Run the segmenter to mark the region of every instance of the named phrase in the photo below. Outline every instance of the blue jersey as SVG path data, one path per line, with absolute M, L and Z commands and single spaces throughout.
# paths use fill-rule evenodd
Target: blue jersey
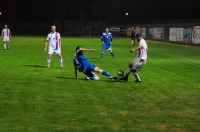
M 77 60 L 75 56 L 73 60 L 74 66 L 79 72 L 83 72 L 84 70 L 84 66 L 83 68 L 82 64 L 80 64 Z
M 109 31 L 109 33 L 103 33 L 101 37 L 101 38 L 104 43 L 104 44 L 109 45 L 110 45 L 110 44 L 112 40 L 112 35 Z
M 95 71 L 93 70 L 97 67 L 94 65 L 86 59 L 82 51 L 78 51 L 76 54 L 76 58 L 77 62 L 83 66 L 86 70 L 88 70 Z
M 96 76 L 95 78 L 95 73 L 91 71 L 91 69 L 88 70 L 84 68 L 82 64 L 80 64 L 76 58 L 75 56 L 73 60 L 74 66 L 79 72 L 82 72 L 86 75 L 92 80 L 97 80 Z

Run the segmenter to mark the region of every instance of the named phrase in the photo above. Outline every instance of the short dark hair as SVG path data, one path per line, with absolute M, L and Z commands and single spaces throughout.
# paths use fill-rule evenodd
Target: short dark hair
M 137 33 L 136 35 L 137 39 L 138 37 L 142 37 L 142 34 L 141 33 Z
M 76 49 L 76 53 L 78 50 L 79 49 L 83 46 L 77 46 Z

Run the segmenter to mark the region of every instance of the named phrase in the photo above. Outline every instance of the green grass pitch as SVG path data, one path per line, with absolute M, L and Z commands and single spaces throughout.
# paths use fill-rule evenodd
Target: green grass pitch
M 78 80 L 74 79 L 74 74 L 72 60 L 75 53 L 75 47 L 79 45 L 88 48 L 96 48 L 95 52 L 88 52 L 84 54 L 91 62 L 115 75 L 119 69 L 126 71 L 128 64 L 136 55 L 136 53 L 128 53 L 131 47 L 130 38 L 115 38 L 113 44 L 113 50 L 117 59 L 113 60 L 110 54 L 106 51 L 103 61 L 100 61 L 101 43 L 99 38 L 62 38 L 62 52 L 65 69 L 59 68 L 59 61 L 57 56 L 53 56 L 50 69 L 43 68 L 46 66 L 47 53 L 42 50 L 44 49 L 45 37 L 12 37 L 10 50 L 4 51 L 2 42 L 0 53 L 0 132 L 48 132 L 52 131 L 59 132 L 93 132 L 98 131 L 107 132 L 118 131 L 122 132 L 137 131 L 150 131 L 191 132 L 200 131 L 200 47 L 178 45 L 161 42 L 152 41 L 148 41 L 149 51 L 147 63 L 139 73 L 143 81 L 142 83 L 134 83 L 135 78 L 131 74 L 128 82 L 121 82 L 110 80 L 106 77 L 99 74 L 101 81 L 88 81 L 84 80 L 84 75 L 80 73 Z

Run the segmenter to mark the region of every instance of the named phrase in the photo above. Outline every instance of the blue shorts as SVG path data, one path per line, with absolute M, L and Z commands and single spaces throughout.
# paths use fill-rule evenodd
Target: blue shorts
M 89 62 L 85 62 L 87 63 L 84 63 L 84 67 L 85 69 L 91 71 L 95 71 L 93 70 L 97 67 L 96 66 Z
M 91 78 L 94 78 L 95 76 L 95 74 L 90 70 L 86 70 L 85 69 L 84 74 Z
M 103 44 L 102 46 L 102 50 L 112 50 L 112 48 L 110 44 Z
M 86 69 L 83 73 L 92 80 L 99 80 L 98 76 L 97 78 L 96 75 L 93 71 L 87 70 Z

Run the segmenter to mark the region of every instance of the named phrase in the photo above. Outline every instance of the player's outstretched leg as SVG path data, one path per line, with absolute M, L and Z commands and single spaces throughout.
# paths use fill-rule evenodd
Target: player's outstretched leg
M 59 54 L 58 57 L 59 57 L 60 65 L 61 68 L 64 68 L 63 64 L 63 60 L 61 54 Z
M 124 77 L 123 77 L 118 80 L 121 80 L 128 81 L 129 74 L 133 71 L 132 70 L 133 64 L 130 63 L 128 67 L 129 67 Z
M 47 60 L 47 68 L 50 68 L 51 56 L 49 53 Z
M 109 77 L 109 79 L 114 79 L 116 80 L 119 79 L 108 72 L 104 70 L 101 70 L 101 69 L 97 67 L 93 70 L 96 72 L 98 72 L 105 76 Z
M 129 68 L 126 73 L 124 77 L 118 79 L 121 80 L 128 81 L 129 74 L 131 73 L 131 69 Z
M 141 82 L 141 79 L 137 71 L 135 70 L 133 70 L 133 75 L 135 76 L 136 80 L 135 82 Z
M 104 56 L 104 51 L 102 51 L 100 57 L 101 61 Z
M 110 51 L 111 56 L 112 54 L 113 60 L 115 58 L 114 55 L 113 51 Z
M 10 45 L 10 43 L 7 43 L 7 48 L 9 51 Z
M 6 50 L 6 42 L 4 42 L 4 50 Z

